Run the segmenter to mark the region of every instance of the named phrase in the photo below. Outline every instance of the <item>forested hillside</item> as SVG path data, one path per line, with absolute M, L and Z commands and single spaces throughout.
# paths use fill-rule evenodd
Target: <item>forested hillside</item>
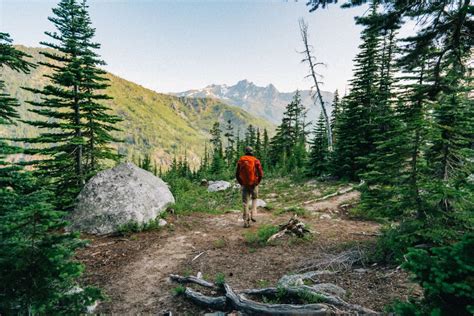
M 237 130 L 244 131 L 249 124 L 266 128 L 270 131 L 274 130 L 272 123 L 253 116 L 247 112 L 234 106 L 230 106 L 217 99 L 205 98 L 193 98 L 179 97 L 158 93 L 109 73 L 105 75 L 110 81 L 110 87 L 105 91 L 113 98 L 106 101 L 113 113 L 124 119 L 117 125 L 127 133 L 117 132 L 113 134 L 124 142 L 114 144 L 120 154 L 124 155 L 130 159 L 138 160 L 139 156 L 150 155 L 157 163 L 167 167 L 175 155 L 180 157 L 187 153 L 190 163 L 194 166 L 198 164 L 199 157 L 203 156 L 205 144 L 209 138 L 209 132 L 214 122 L 218 121 L 223 124 L 230 119 Z M 24 101 L 37 101 L 39 96 L 23 89 L 21 87 L 40 88 L 47 84 L 48 80 L 43 76 L 52 72 L 46 67 L 41 65 L 28 74 L 18 73 L 7 68 L 0 68 L 0 74 L 5 82 L 5 91 L 19 100 L 22 105 L 18 110 L 22 120 L 31 120 L 35 115 L 28 110 L 32 107 Z M 16 138 L 31 137 L 37 135 L 37 130 L 31 126 L 17 121 L 15 126 L 0 126 L 0 136 Z M 29 60 L 34 63 L 45 62 L 45 57 L 38 53 L 44 49 L 18 46 L 18 49 L 32 56 Z

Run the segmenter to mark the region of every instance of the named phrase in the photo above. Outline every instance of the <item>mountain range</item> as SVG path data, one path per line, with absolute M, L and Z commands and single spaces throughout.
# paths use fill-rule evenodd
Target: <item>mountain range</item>
M 228 86 L 224 84 L 221 85 L 213 84 L 201 89 L 184 91 L 184 92 L 175 93 L 176 96 L 192 98 L 213 98 L 221 100 L 226 103 L 240 108 L 254 115 L 267 120 L 275 124 L 279 124 L 281 120 L 287 104 L 290 103 L 296 92 L 280 92 L 272 83 L 263 88 L 247 80 L 242 80 L 233 85 Z M 318 119 L 321 108 L 319 101 L 315 104 L 311 97 L 311 91 L 307 90 L 300 90 L 302 102 L 308 110 L 308 121 L 314 122 Z M 323 91 L 322 96 L 328 111 L 331 111 L 331 105 L 334 93 Z
M 130 159 L 149 154 L 160 164 L 168 165 L 174 156 L 180 156 L 186 153 L 192 165 L 197 165 L 204 152 L 204 148 L 210 137 L 209 131 L 215 121 L 219 121 L 223 124 L 230 119 L 236 129 L 244 130 L 250 124 L 273 131 L 275 127 L 271 122 L 257 117 L 242 109 L 228 104 L 216 98 L 199 98 L 169 95 L 155 92 L 107 72 L 106 77 L 110 80 L 110 86 L 105 92 L 114 99 L 107 101 L 112 113 L 120 116 L 124 120 L 118 126 L 123 130 L 115 135 L 123 141 L 114 145 L 119 152 Z M 41 88 L 49 82 L 43 75 L 50 73 L 50 69 L 40 65 L 29 74 L 18 73 L 6 68 L 0 68 L 0 75 L 5 82 L 5 91 L 20 100 L 19 114 L 23 120 L 34 119 L 36 115 L 27 110 L 31 107 L 24 101 L 31 100 L 38 100 L 39 96 L 33 94 L 20 87 Z M 14 126 L 0 126 L 0 137 L 31 137 L 37 135 L 39 131 L 31 126 L 23 123 L 19 123 Z M 17 48 L 31 55 L 34 63 L 45 61 L 45 57 L 39 53 L 43 49 L 17 46 Z

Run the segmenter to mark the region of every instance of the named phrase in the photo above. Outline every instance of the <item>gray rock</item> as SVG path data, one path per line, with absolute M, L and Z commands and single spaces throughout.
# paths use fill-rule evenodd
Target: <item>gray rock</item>
M 327 294 L 336 296 L 341 297 L 345 296 L 346 292 L 344 289 L 332 283 L 319 283 L 321 284 L 317 284 L 310 286 L 317 292 L 321 292 Z
M 166 183 L 151 173 L 140 168 L 131 163 L 123 163 L 113 168 L 100 172 L 87 183 L 79 195 L 77 205 L 69 218 L 71 225 L 68 229 L 101 235 L 116 232 L 120 226 L 132 222 L 143 224 L 155 219 L 166 210 L 167 206 L 176 202 Z
M 363 268 L 360 268 L 352 270 L 356 273 L 367 273 L 368 271 L 368 270 Z
M 226 181 L 218 180 L 220 181 L 209 181 L 208 189 L 208 192 L 212 192 L 223 191 L 228 189 L 231 187 L 231 183 L 230 183 Z
M 268 205 L 267 204 L 264 200 L 260 199 L 257 199 L 257 208 L 264 208 Z
M 331 216 L 328 214 L 322 214 L 320 217 L 320 219 L 331 219 Z

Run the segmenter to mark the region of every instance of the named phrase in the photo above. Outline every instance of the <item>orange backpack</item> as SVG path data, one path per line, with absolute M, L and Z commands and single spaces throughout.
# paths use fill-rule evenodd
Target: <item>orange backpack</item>
M 239 175 L 242 182 L 242 185 L 247 186 L 253 186 L 257 184 L 256 165 L 256 158 L 252 156 L 242 156 L 239 160 L 238 165 L 239 163 Z

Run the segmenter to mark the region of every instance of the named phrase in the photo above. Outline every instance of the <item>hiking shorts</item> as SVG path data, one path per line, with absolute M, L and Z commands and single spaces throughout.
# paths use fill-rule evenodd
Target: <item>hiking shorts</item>
M 248 203 L 249 197 L 253 200 L 258 198 L 258 186 L 252 186 L 250 187 L 242 186 L 242 197 L 243 203 Z

